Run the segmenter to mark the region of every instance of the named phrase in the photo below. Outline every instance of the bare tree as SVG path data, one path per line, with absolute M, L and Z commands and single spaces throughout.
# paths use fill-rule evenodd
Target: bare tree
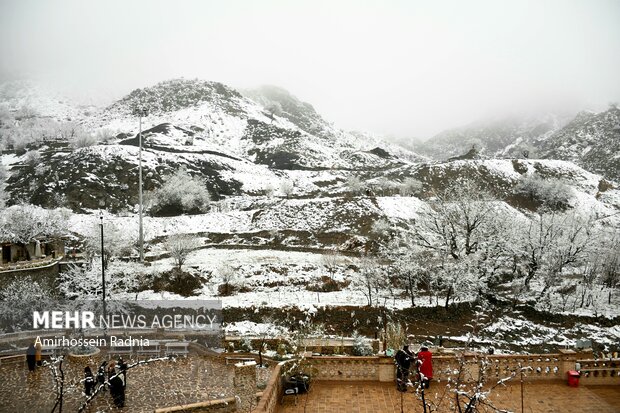
M 359 261 L 359 279 L 357 284 L 361 291 L 367 299 L 367 305 L 372 306 L 377 303 L 377 298 L 381 285 L 382 275 L 382 271 L 376 259 L 371 257 L 365 256 Z
M 280 186 L 280 192 L 288 199 L 293 192 L 294 190 L 294 184 L 292 180 L 288 179 L 281 181 Z
M 322 264 L 326 267 L 332 278 L 338 268 L 342 263 L 342 258 L 339 253 L 337 249 L 334 248 L 329 250 L 322 255 Z
M 131 254 L 132 250 L 133 239 L 126 231 L 122 231 L 111 218 L 103 221 L 104 231 L 104 266 L 107 269 L 111 260 L 115 258 Z M 94 257 L 101 255 L 101 229 L 100 224 L 96 223 L 91 226 L 89 231 L 85 236 L 84 243 L 85 251 L 89 261 L 93 261 Z
M 185 262 L 188 256 L 197 246 L 197 242 L 196 238 L 190 235 L 173 235 L 168 238 L 166 244 L 177 269 L 181 270 L 182 266 Z
M 219 289 L 220 295 L 224 296 L 233 295 L 235 288 L 235 270 L 229 264 L 225 263 L 218 268 L 218 272 L 221 278 L 221 282 Z
M 355 176 L 350 176 L 347 180 L 345 184 L 345 185 L 349 190 L 353 194 L 357 195 L 361 194 L 364 188 L 364 185 L 359 177 Z
M 266 107 L 267 111 L 268 111 L 271 122 L 272 124 L 275 117 L 276 116 L 281 116 L 283 112 L 283 108 L 279 102 L 270 102 Z
M 444 292 L 447 306 L 458 294 L 469 292 L 474 288 L 480 293 L 486 281 L 495 275 L 506 259 L 506 243 L 500 220 L 496 217 L 497 206 L 490 195 L 473 182 L 466 180 L 454 183 L 439 193 L 430 201 L 428 210 L 420 212 L 420 218 L 415 224 L 413 243 L 431 252 L 432 256 L 426 258 L 436 263 L 433 273 L 437 287 Z

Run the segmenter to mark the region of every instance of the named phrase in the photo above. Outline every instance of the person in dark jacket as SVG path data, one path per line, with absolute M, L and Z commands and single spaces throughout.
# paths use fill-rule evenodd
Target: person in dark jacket
M 26 359 L 28 368 L 30 372 L 34 372 L 36 365 L 36 349 L 34 343 L 31 343 L 27 349 L 26 352 Z
M 432 358 L 432 354 L 429 350 L 427 346 L 423 345 L 417 355 L 418 363 L 418 369 L 420 376 L 421 381 L 425 388 L 428 389 L 433 376 Z
M 125 401 L 125 389 L 123 380 L 119 370 L 115 369 L 116 365 L 113 361 L 108 368 L 108 379 L 110 391 L 115 406 L 121 408 L 119 407 L 124 407 Z
M 105 375 L 107 363 L 108 362 L 104 360 L 99 367 L 97 373 L 97 385 L 104 385 L 105 383 Z M 105 392 L 105 385 L 103 389 Z
M 397 387 L 399 391 L 403 392 L 407 392 L 407 386 L 409 382 L 409 377 L 411 362 L 414 361 L 415 357 L 411 352 L 408 345 L 404 345 L 402 349 L 398 350 L 395 356 L 395 360 L 397 369 Z
M 127 369 L 128 365 L 127 364 L 123 359 L 122 357 L 119 357 L 118 364 L 118 368 L 120 371 L 121 376 L 122 375 L 123 385 L 126 389 L 127 383 Z
M 92 391 L 95 386 L 95 380 L 92 372 L 90 367 L 86 366 L 84 369 L 84 392 L 86 396 L 90 396 L 92 393 Z

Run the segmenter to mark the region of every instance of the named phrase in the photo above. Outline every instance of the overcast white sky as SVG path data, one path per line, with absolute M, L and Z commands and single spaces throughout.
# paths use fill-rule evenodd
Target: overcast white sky
M 137 88 L 175 77 L 198 78 L 219 81 L 239 88 L 270 84 L 282 86 L 304 101 L 310 102 L 323 116 L 342 128 L 363 130 L 402 137 L 428 137 L 444 129 L 515 110 L 561 106 L 602 109 L 611 101 L 620 101 L 620 0 L 457 1 L 388 1 L 200 0 L 194 1 L 0 0 L 0 78 L 30 77 L 47 80 L 77 97 L 103 103 Z

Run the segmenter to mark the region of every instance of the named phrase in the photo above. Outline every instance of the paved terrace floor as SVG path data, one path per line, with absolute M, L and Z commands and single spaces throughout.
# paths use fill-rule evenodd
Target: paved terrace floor
M 286 396 L 277 413 L 401 413 L 401 395 L 391 383 L 369 382 L 331 382 L 325 381 L 314 383 L 308 396 L 299 395 L 296 406 L 294 396 Z M 620 413 L 620 386 L 599 386 L 572 388 L 560 381 L 548 383 L 526 383 L 524 387 L 524 413 Z M 520 387 L 518 383 L 508 385 L 503 388 L 496 388 L 489 397 L 496 407 L 517 413 L 521 411 Z M 403 394 L 403 412 L 407 413 L 422 412 L 422 404 L 413 392 Z M 431 402 L 437 403 L 445 387 L 440 383 L 434 383 L 426 393 Z M 436 412 L 455 412 L 454 406 L 451 406 L 447 395 L 437 408 Z M 479 412 L 491 412 L 494 410 L 481 407 Z
M 114 409 L 109 392 L 98 394 L 88 412 L 152 412 L 156 408 L 203 401 L 232 396 L 234 371 L 231 366 L 226 366 L 223 360 L 204 356 L 190 356 L 172 360 L 158 361 L 147 365 L 134 368 L 128 371 L 126 395 L 126 407 L 122 409 Z M 52 376 L 49 367 L 38 367 L 34 373 L 29 373 L 24 361 L 2 364 L 0 368 L 0 412 L 21 413 L 50 412 L 55 402 L 55 395 Z M 104 356 L 99 356 L 79 359 L 67 358 L 63 365 L 66 379 L 63 411 L 75 413 L 85 397 L 82 393 L 83 385 L 79 382 L 83 377 L 83 368 L 88 364 L 95 373 Z

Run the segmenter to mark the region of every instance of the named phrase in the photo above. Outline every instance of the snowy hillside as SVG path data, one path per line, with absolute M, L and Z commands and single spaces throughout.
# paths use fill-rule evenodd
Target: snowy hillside
M 464 154 L 473 147 L 477 148 L 483 156 L 494 157 L 508 155 L 521 157 L 523 150 L 527 150 L 531 142 L 546 139 L 570 120 L 562 116 L 549 114 L 542 116 L 503 118 L 490 121 L 480 121 L 461 127 L 439 133 L 427 141 L 414 146 L 416 151 L 433 158 L 443 160 Z
M 582 112 L 573 117 L 550 115 L 539 117 L 503 119 L 489 122 L 477 122 L 467 126 L 443 132 L 423 143 L 415 146 L 416 152 L 441 160 L 463 155 L 473 147 L 477 149 L 481 158 L 528 158 L 561 159 L 573 162 L 592 172 L 602 174 L 605 178 L 619 182 L 620 160 L 620 109 L 616 106 L 611 106 L 608 110 L 598 113 Z
M 79 108 L 76 104 L 60 94 L 32 81 L 20 80 L 0 83 L 0 112 L 4 112 L 16 114 L 18 118 L 24 119 L 34 117 L 51 118 L 58 121 L 71 121 L 86 116 L 93 111 L 92 107 Z
M 606 111 L 599 113 L 583 112 L 579 114 L 566 126 L 552 135 L 546 140 L 539 144 L 539 156 L 552 159 L 562 159 L 574 162 L 588 170 L 603 175 L 609 179 L 620 182 L 620 108 L 613 106 Z
M 473 127 L 469 132 L 448 132 L 428 154 L 459 155 L 476 139 L 486 142 L 479 157 L 435 162 L 366 134 L 342 131 L 325 121 L 312 107 L 278 88 L 263 88 L 243 95 L 228 86 L 207 81 L 173 80 L 136 90 L 108 107 L 91 113 L 79 111 L 67 122 L 71 109 L 49 100 L 49 119 L 34 114 L 28 124 L 18 118 L 22 92 L 13 91 L 1 120 L 3 193 L 9 212 L 17 215 L 25 203 L 49 208 L 68 207 L 74 212 L 65 224 L 71 236 L 68 247 L 78 252 L 78 257 L 91 258 L 99 252 L 98 212 L 103 210 L 109 258 L 110 297 L 166 298 L 184 296 L 222 299 L 227 308 L 334 306 L 401 309 L 413 306 L 456 306 L 485 298 L 504 307 L 524 305 L 536 310 L 615 318 L 619 314 L 618 282 L 608 266 L 620 239 L 620 191 L 614 182 L 580 165 L 591 151 L 605 162 L 614 157 L 617 110 L 597 115 L 582 115 L 562 130 L 554 117 L 525 125 L 517 123 Z M 139 136 L 135 106 L 146 105 L 150 111 L 142 120 L 142 163 L 146 214 L 144 221 L 146 266 L 137 262 Z M 60 280 L 61 291 L 70 295 L 76 286 L 90 294 L 99 281 L 98 259 L 71 271 Z M 520 145 L 548 144 L 550 159 L 526 158 Z M 506 322 L 530 326 L 529 321 L 517 319 L 507 310 L 504 319 L 488 327 L 488 334 L 503 335 Z M 15 220 L 0 211 L 1 233 Z M 582 330 L 577 330 L 553 343 L 568 342 Z M 186 245 L 181 264 L 175 247 Z M 610 331 L 601 340 L 608 343 L 617 333 Z M 18 145 L 21 134 L 30 138 Z

